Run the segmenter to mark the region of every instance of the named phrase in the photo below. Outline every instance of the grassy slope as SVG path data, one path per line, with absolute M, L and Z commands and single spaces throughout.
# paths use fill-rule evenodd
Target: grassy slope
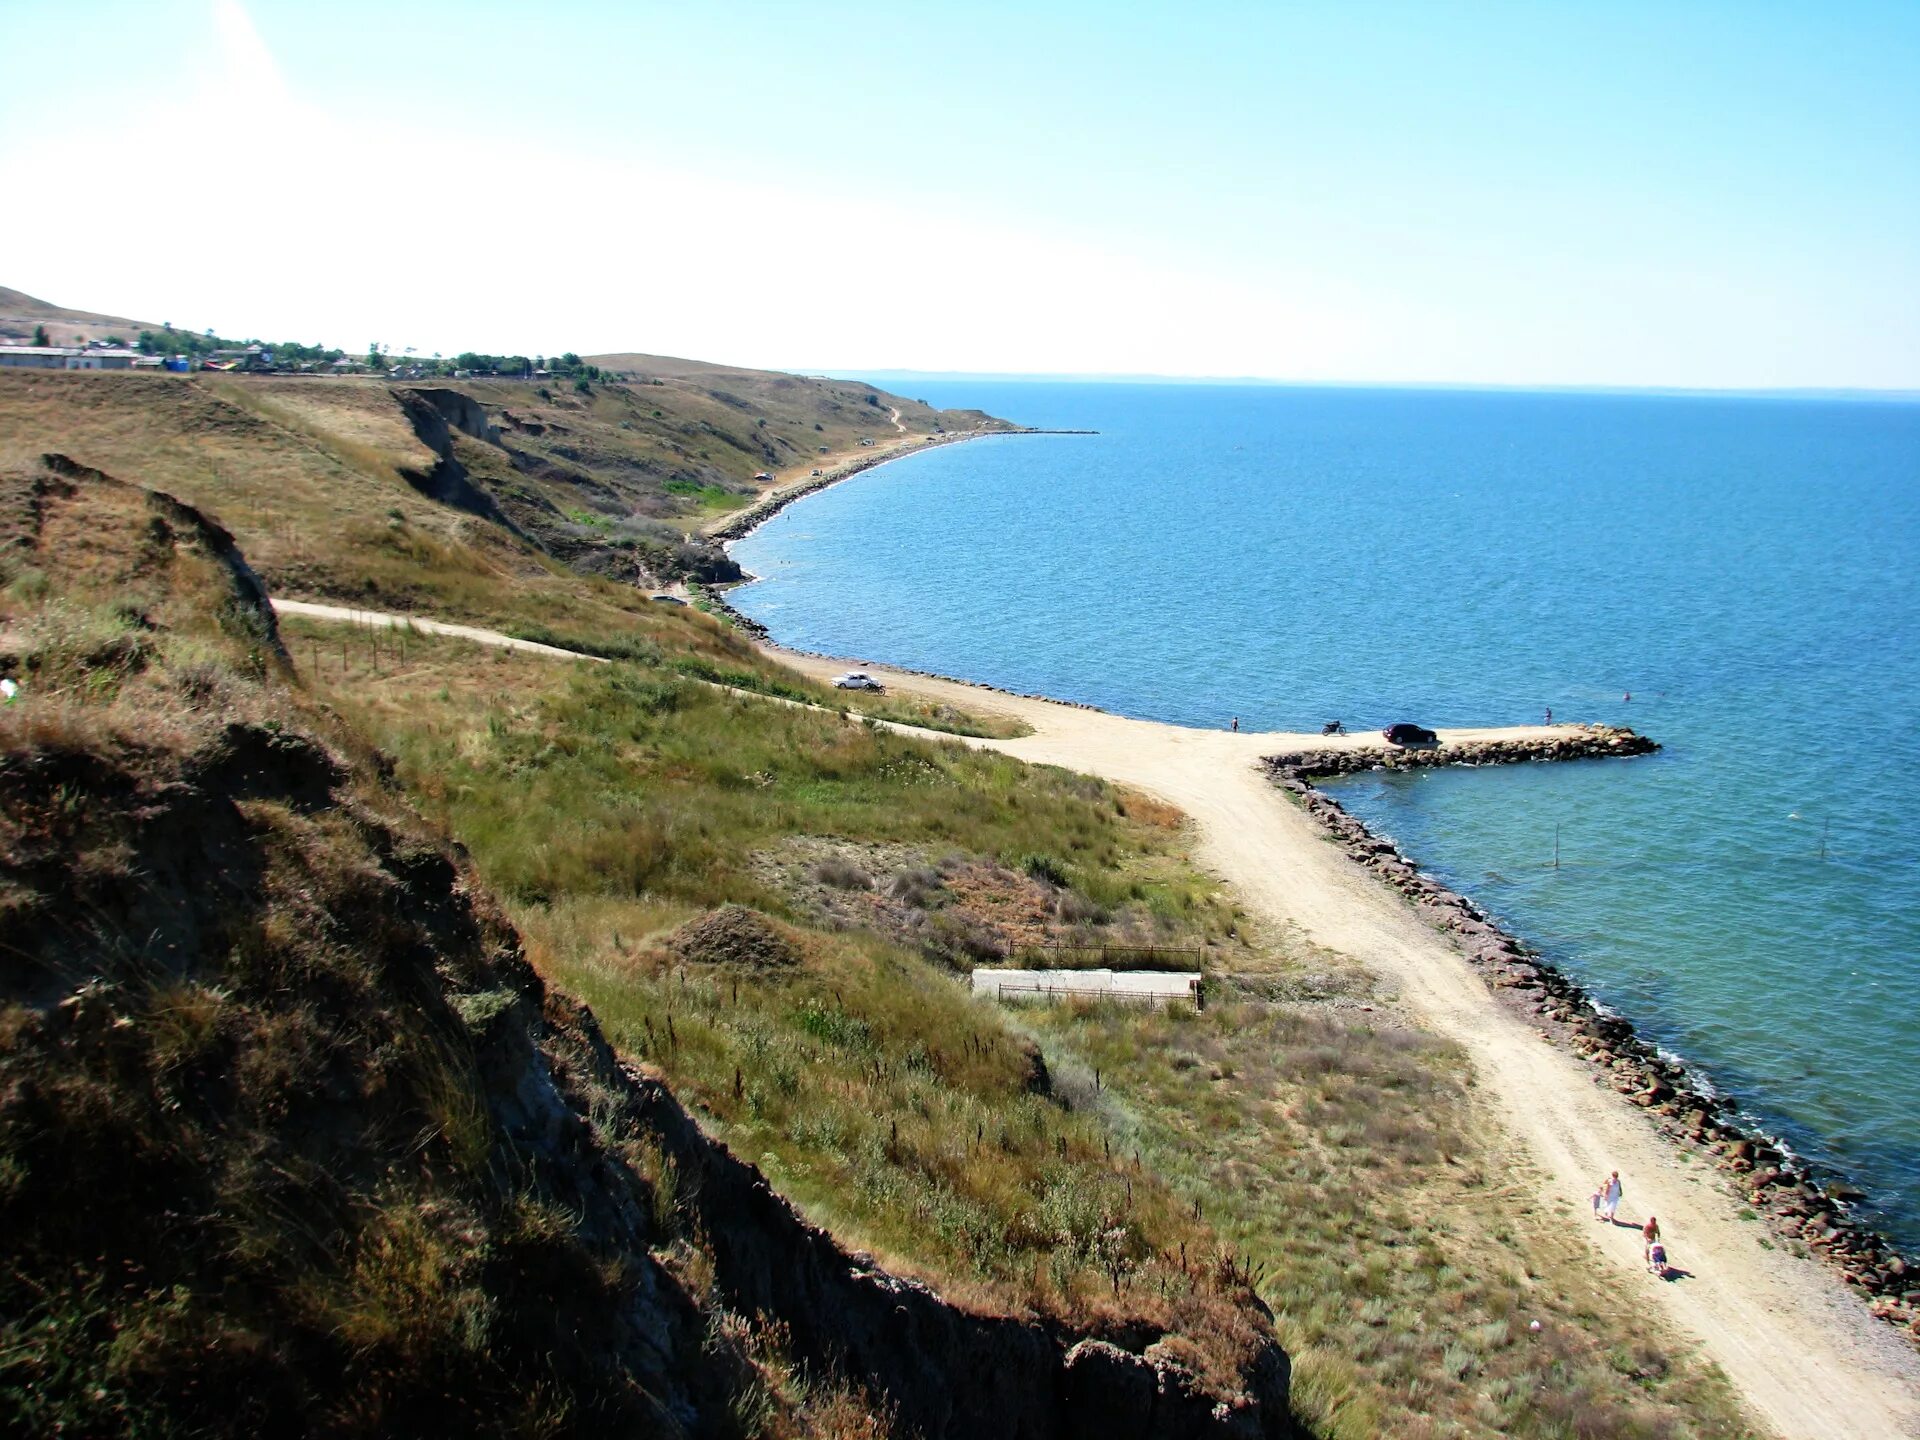
M 431 470 L 436 457 L 420 440 L 387 386 L 374 382 L 12 372 L 0 375 L 0 463 L 28 464 L 50 451 L 175 496 L 215 516 L 235 533 L 251 562 L 277 594 L 472 621 L 602 655 L 670 656 L 681 670 L 950 730 L 992 733 L 993 728 L 938 707 L 830 691 L 764 660 L 722 624 L 686 609 L 655 604 L 632 585 L 572 570 L 536 545 L 478 517 L 424 498 L 401 474 Z M 459 452 L 478 476 L 489 463 L 510 480 L 519 476 L 490 447 L 460 437 Z
M 614 1043 L 664 1072 L 743 1153 L 761 1157 L 855 1239 L 867 1235 L 975 1305 L 1042 1313 L 1158 1351 L 1229 1392 L 1269 1332 L 1203 1224 L 1035 1074 L 1031 1049 L 918 955 L 874 938 L 789 928 L 779 973 L 685 962 L 642 939 L 737 884 L 723 848 L 839 813 L 857 792 L 856 824 L 1103 860 L 1108 846 L 1164 851 L 1164 832 L 1123 824 L 1106 789 L 1058 773 L 1016 808 L 1014 764 L 631 667 L 542 664 L 445 640 L 292 687 L 269 624 L 160 501 L 106 481 L 36 493 L 18 472 L 0 485 L 10 545 L 0 563 L 0 666 L 26 689 L 0 716 L 0 910 L 25 941 L 0 999 L 0 1208 L 11 1262 L 0 1285 L 0 1418 L 91 1433 L 222 1433 L 311 1422 L 333 1433 L 654 1433 L 673 1386 L 723 1434 L 873 1434 L 873 1407 L 782 1365 L 778 1329 L 726 1313 L 708 1289 L 715 1259 L 671 1217 L 685 1198 L 641 1139 L 621 1158 L 616 1125 L 572 1167 L 536 1151 L 552 1122 L 514 1119 L 543 1090 L 497 1022 L 541 998 L 491 903 L 446 888 L 454 876 L 326 702 L 399 747 L 398 769 L 472 841 L 524 920 L 536 966 L 603 1007 Z M 646 1233 L 567 1183 L 631 1162 L 653 1187 Z M 769 813 L 720 794 L 764 795 L 748 763 L 790 768 L 795 785 Z M 935 768 L 954 772 L 953 792 L 912 804 Z M 686 1292 L 650 1319 L 640 1299 L 671 1283 Z
M 1103 784 L 950 744 L 934 745 L 835 717 L 733 696 L 626 666 L 589 669 L 423 637 L 375 676 L 370 654 L 323 658 L 309 681 L 389 753 L 408 789 L 470 849 L 480 873 L 503 898 L 543 972 L 593 1005 L 618 1047 L 658 1068 L 737 1152 L 754 1157 L 819 1224 L 980 1306 L 1096 1327 L 1130 1316 L 1180 1337 L 1169 1346 L 1223 1385 L 1249 1342 L 1233 1276 L 1211 1269 L 1219 1248 L 1203 1224 L 1070 1102 L 1031 1087 L 1028 1061 L 996 1011 L 967 1001 L 946 971 L 967 958 L 951 927 L 912 928 L 918 941 L 824 928 L 762 862 L 794 836 L 857 837 L 906 845 L 928 858 L 980 854 L 1072 878 L 1051 895 L 1056 925 L 1103 908 L 1158 913 L 1176 938 L 1223 937 L 1231 919 L 1181 859 L 1179 832 L 1123 814 L 1126 799 Z M 665 941 L 672 928 L 728 900 L 782 915 L 807 964 L 756 972 L 680 962 Z
M 839 1235 L 980 1304 L 1092 1322 L 1115 1300 L 1099 1240 L 1123 1214 L 1141 1238 L 1122 1261 L 1122 1293 L 1180 1332 L 1178 1248 L 1201 1221 L 1236 1259 L 1216 1279 L 1256 1282 L 1297 1362 L 1299 1411 L 1324 1435 L 1736 1436 L 1743 1433 L 1723 1385 L 1595 1289 L 1576 1242 L 1548 1216 L 1507 1211 L 1508 1177 L 1486 1171 L 1463 1057 L 1403 1027 L 1354 974 L 1248 930 L 1183 857 L 1183 837 L 1156 808 L 1095 782 L 677 686 L 434 641 L 375 676 L 369 656 L 323 657 L 316 683 L 398 759 L 398 772 L 502 893 L 543 969 L 592 1002 L 619 1046 L 661 1068 L 726 1138 Z M 1004 1034 L 929 978 L 913 955 L 964 968 L 1008 907 L 978 904 L 955 855 L 1015 862 L 998 874 L 1002 900 L 1017 900 L 1025 869 L 1059 874 L 1040 923 L 1056 935 L 1083 931 L 1091 915 L 1154 942 L 1203 946 L 1214 970 L 1257 973 L 1204 1013 L 1073 1007 L 1013 1016 L 1042 1044 L 1068 1116 L 1009 1085 Z M 725 900 L 755 904 L 810 932 L 853 927 L 802 978 L 680 964 L 665 941 L 674 926 Z M 1068 1192 L 1046 1161 L 1061 1144 L 1100 1162 L 1096 1185 Z M 902 922 L 876 899 L 897 894 L 926 912 Z
M 925 968 L 984 954 L 1009 910 L 1034 910 L 1033 875 L 1047 876 L 1035 924 L 1056 928 L 1112 923 L 1155 938 L 1205 945 L 1236 971 L 1285 961 L 1285 945 L 1247 946 L 1231 911 L 1181 859 L 1179 837 L 1145 806 L 1094 783 L 912 742 L 685 684 L 685 674 L 735 666 L 761 689 L 795 683 L 704 618 L 644 603 L 628 588 L 578 576 L 495 527 L 420 499 L 397 477 L 409 444 L 373 385 L 309 391 L 342 415 L 277 413 L 286 393 L 198 385 L 151 395 L 78 376 L 64 387 L 0 384 L 0 429 L 13 443 L 123 461 L 138 478 L 212 504 L 285 590 L 443 612 L 585 643 L 629 662 L 591 671 L 412 638 L 403 655 L 332 628 L 289 630 L 305 678 L 397 757 L 400 773 L 502 891 L 546 973 L 602 1006 L 619 1045 L 659 1067 L 816 1214 L 846 1234 L 987 1303 L 1089 1317 L 1133 1306 L 1189 1329 L 1199 1365 L 1236 1352 L 1234 1297 L 1245 1279 L 1194 1226 L 1219 1225 L 1254 1263 L 1304 1366 L 1307 1412 L 1326 1434 L 1575 1434 L 1541 1395 L 1576 1389 L 1587 1398 L 1578 1434 L 1728 1434 L 1726 1394 L 1677 1356 L 1646 1358 L 1638 1322 L 1584 1299 L 1577 1267 L 1536 1217 L 1503 1217 L 1485 1178 L 1456 1184 L 1437 1140 L 1470 1157 L 1476 1114 L 1459 1090 L 1457 1057 L 1374 1035 L 1316 984 L 1281 983 L 1272 1000 L 1216 1020 L 1066 1013 L 1040 1024 L 1069 1113 L 1010 1088 L 1018 1056 L 996 1018 L 953 1003 Z M 721 900 L 746 900 L 798 924 L 809 965 L 776 981 L 681 964 L 663 942 L 670 928 Z M 1521 1298 L 1552 1321 L 1551 1344 L 1497 1336 Z M 1259 1083 L 1197 1083 L 1216 1068 Z
M 17 462 L 47 448 L 72 450 L 87 463 L 183 494 L 259 529 L 244 537 L 258 562 L 272 569 L 317 548 L 333 553 L 336 537 L 316 533 L 328 519 L 381 523 L 388 507 L 407 508 L 417 495 L 404 475 L 425 476 L 441 458 L 421 441 L 395 390 L 455 391 L 484 408 L 489 437 L 452 434 L 452 456 L 541 552 L 580 568 L 631 580 L 638 565 L 664 574 L 685 534 L 706 519 L 747 504 L 765 486 L 756 473 L 796 479 L 815 466 L 860 453 L 861 437 L 900 438 L 866 395 L 902 406 L 910 434 L 1007 426 L 975 412 L 936 412 L 862 386 L 751 372 L 692 380 L 598 384 L 581 393 L 558 382 L 477 380 L 394 387 L 375 379 L 7 372 L 0 379 L 0 443 Z M 263 458 L 273 476 L 244 474 Z
M 199 517 L 112 482 L 0 470 L 0 664 L 25 690 L 0 716 L 0 910 L 12 939 L 0 991 L 0 1429 L 21 1435 L 504 1435 L 663 1432 L 672 1413 L 723 1416 L 744 1401 L 798 1433 L 833 1433 L 811 1417 L 848 1414 L 850 1397 L 792 1386 L 764 1332 L 713 1303 L 697 1278 L 713 1261 L 674 1232 L 671 1201 L 648 1205 L 663 1171 L 636 1136 L 579 1119 L 591 1043 L 542 1020 L 544 995 L 495 905 L 474 891 L 380 777 L 367 749 L 293 689 L 258 599 Z
M 601 366 L 660 382 L 681 394 L 705 396 L 737 412 L 744 401 L 775 442 L 792 441 L 792 449 L 782 451 L 789 462 L 805 461 L 810 466 L 821 445 L 840 452 L 866 437 L 882 441 L 898 434 L 889 412 L 897 409 L 900 424 L 909 435 L 936 434 L 994 424 L 983 411 L 944 411 L 866 383 L 730 367 L 670 357 L 625 353 L 590 357 Z

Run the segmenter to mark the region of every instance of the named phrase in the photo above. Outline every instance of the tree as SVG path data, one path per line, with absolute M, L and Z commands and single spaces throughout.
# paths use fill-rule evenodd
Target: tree
M 51 343 L 47 328 L 43 325 L 36 325 L 33 335 L 33 345 L 40 347 L 48 347 Z

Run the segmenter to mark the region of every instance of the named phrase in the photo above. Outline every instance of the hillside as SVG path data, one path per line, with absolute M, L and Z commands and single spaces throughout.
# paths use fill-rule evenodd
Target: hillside
M 668 439 L 727 477 L 778 424 L 860 439 L 865 387 L 804 386 L 785 415 L 754 408 L 781 377 L 661 360 L 646 380 L 574 387 L 258 377 L 0 374 L 0 671 L 22 689 L 0 712 L 0 892 L 18 962 L 0 975 L 0 1428 L 77 1433 L 892 1435 L 1177 1435 L 1731 1437 L 1747 1434 L 1721 1380 L 1596 1284 L 1559 1216 L 1518 1209 L 1465 1066 L 1347 961 L 1265 928 L 1194 862 L 1183 816 L 1138 792 L 862 719 L 995 734 L 966 701 L 851 696 L 814 683 L 707 614 L 647 599 L 651 551 L 564 512 L 627 517 L 650 496 L 669 510 L 640 532 L 671 552 L 706 509 L 611 455 Z M 1206 1008 L 1003 1010 L 966 995 L 972 966 L 1040 951 L 1089 963 L 1110 946 L 1148 947 L 1209 977 Z M 271 616 L 265 593 L 468 622 L 609 659 L 603 664 L 500 650 L 463 637 Z
M 759 1434 L 1088 1435 L 1124 1394 L 1145 1392 L 1120 1434 L 1287 1435 L 1286 1360 L 1246 1284 L 1210 1267 L 1217 1243 L 1151 1176 L 1131 1176 L 1027 1047 L 903 952 L 728 910 L 628 947 L 603 925 L 633 984 L 607 1002 L 635 1022 L 620 1065 L 592 1015 L 540 977 L 562 966 L 527 943 L 478 878 L 411 814 L 384 759 L 299 680 L 258 581 L 228 535 L 188 507 L 57 458 L 0 478 L 8 602 L 3 659 L 30 698 L 0 710 L 0 901 L 16 941 L 0 992 L 0 1422 L 15 1430 L 97 1434 Z M 782 1067 L 872 1087 L 862 1112 L 900 1117 L 864 1169 L 902 1191 L 954 1183 L 943 1154 L 960 1127 L 911 1119 L 962 1096 L 959 1124 L 993 1121 L 1000 1184 L 1077 1197 L 1067 1233 L 1033 1232 L 1055 1261 L 1041 1316 L 1006 1302 L 962 1307 L 887 1274 L 810 1226 L 697 1124 L 652 1066 L 681 1071 L 681 1048 L 733 1069 L 732 1093 L 692 1085 L 722 1134 L 747 1112 L 776 1149 L 806 1124 Z M 635 717 L 701 701 L 684 684 L 614 676 Z M 915 742 L 867 740 L 875 773 L 915 758 Z M 777 1066 L 721 1040 L 733 1025 L 773 1041 Z M 850 763 L 831 715 L 820 722 L 823 764 Z M 921 1269 L 952 1278 L 957 1256 L 917 1245 Z M 600 900 L 619 903 L 640 879 L 600 872 Z M 1064 786 L 1051 804 L 1062 821 L 1087 804 Z
M 800 440 L 799 451 L 809 454 L 804 427 L 816 425 L 826 430 L 821 442 L 838 449 L 835 438 L 887 437 L 899 428 L 910 434 L 926 434 L 994 426 L 997 422 L 979 410 L 942 411 L 863 382 L 746 369 L 677 358 L 633 353 L 619 353 L 587 357 L 604 368 L 660 381 L 690 393 L 703 394 L 732 409 L 748 406 L 789 438 Z M 890 412 L 897 409 L 898 427 Z
M 748 372 L 708 377 L 574 385 L 489 379 L 403 383 L 361 378 L 218 375 L 173 376 L 16 371 L 0 373 L 0 447 L 20 459 L 50 449 L 220 511 L 235 503 L 251 555 L 287 587 L 342 598 L 374 597 L 393 568 L 375 556 L 345 568 L 337 545 L 317 567 L 311 539 L 321 526 L 341 537 L 348 552 L 392 550 L 388 520 L 422 497 L 450 508 L 415 512 L 442 543 L 462 539 L 529 573 L 545 559 L 633 585 L 738 577 L 715 547 L 687 537 L 704 522 L 743 506 L 777 482 L 940 434 L 1012 427 L 976 413 L 937 412 L 865 387 Z M 494 523 L 483 532 L 463 528 L 456 512 Z M 890 408 L 901 409 L 901 429 L 887 419 Z
M 16 290 L 0 286 L 0 342 L 29 342 L 33 337 L 36 327 L 45 325 L 51 345 L 74 345 L 86 340 L 103 340 L 113 336 L 130 343 L 143 330 L 159 330 L 160 326 L 150 322 L 56 306 Z

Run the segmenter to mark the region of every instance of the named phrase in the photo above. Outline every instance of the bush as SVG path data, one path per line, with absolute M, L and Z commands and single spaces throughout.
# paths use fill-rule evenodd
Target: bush
M 812 869 L 812 876 L 821 883 L 843 890 L 869 890 L 873 888 L 873 879 L 865 870 L 851 862 L 838 858 L 821 859 Z
M 1034 854 L 1023 857 L 1019 867 L 1032 879 L 1062 889 L 1070 884 L 1065 867 L 1052 857 L 1044 854 Z

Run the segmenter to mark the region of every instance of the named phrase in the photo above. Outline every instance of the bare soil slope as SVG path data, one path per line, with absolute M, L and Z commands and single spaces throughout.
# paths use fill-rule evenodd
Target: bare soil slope
M 36 327 L 44 325 L 53 345 L 73 345 L 85 340 L 103 340 L 114 336 L 131 343 L 143 329 L 160 329 L 155 323 L 56 306 L 14 289 L 0 286 L 0 342 L 23 342 L 31 340 Z

